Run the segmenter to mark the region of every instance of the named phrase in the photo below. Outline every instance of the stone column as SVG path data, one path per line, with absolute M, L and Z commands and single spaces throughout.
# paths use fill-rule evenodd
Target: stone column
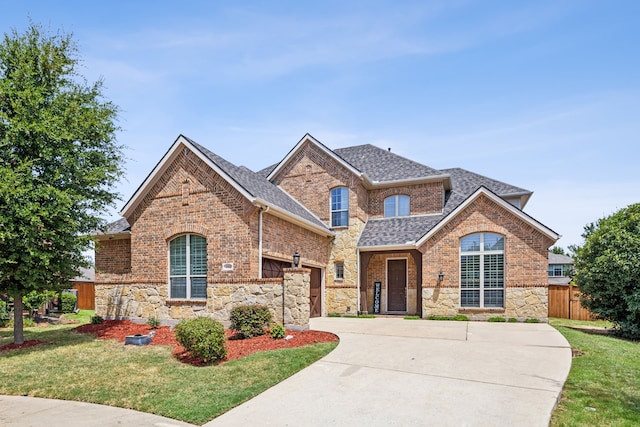
M 286 268 L 284 271 L 282 304 L 282 311 L 283 323 L 286 328 L 294 330 L 305 330 L 309 329 L 310 306 L 310 276 L 311 270 L 307 268 Z

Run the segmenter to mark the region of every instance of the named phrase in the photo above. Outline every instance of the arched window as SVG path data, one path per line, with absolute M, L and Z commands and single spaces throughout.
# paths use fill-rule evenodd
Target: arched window
M 504 236 L 493 233 L 477 233 L 463 237 L 460 241 L 460 307 L 504 307 Z
M 170 298 L 179 299 L 206 299 L 207 295 L 206 291 L 207 287 L 207 246 L 206 239 L 201 236 L 192 234 L 188 234 L 177 237 L 169 242 L 170 272 Z
M 344 187 L 338 187 L 331 190 L 331 227 L 348 227 L 349 211 L 349 199 L 348 188 Z
M 385 198 L 384 203 L 384 216 L 389 217 L 406 216 L 410 215 L 410 197 L 406 195 L 396 195 Z

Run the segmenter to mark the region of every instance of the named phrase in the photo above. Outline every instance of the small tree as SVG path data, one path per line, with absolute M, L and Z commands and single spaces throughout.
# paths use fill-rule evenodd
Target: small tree
M 556 254 L 565 255 L 565 250 L 561 247 L 557 246 L 553 246 L 549 251 L 552 253 Z
M 608 217 L 603 218 L 594 223 L 585 226 L 583 236 L 585 240 L 583 247 L 575 247 L 575 281 L 583 294 L 582 304 L 599 317 L 613 322 L 621 336 L 633 339 L 640 339 L 640 204 L 633 204 Z
M 14 342 L 19 345 L 24 341 L 22 317 L 23 308 L 22 297 L 31 291 L 58 290 L 67 287 L 69 280 L 79 274 L 79 268 L 88 264 L 82 253 L 89 248 L 92 240 L 87 234 L 104 223 L 99 216 L 106 206 L 112 206 L 118 197 L 111 190 L 121 174 L 122 147 L 115 144 L 117 107 L 103 99 L 101 81 L 89 85 L 76 71 L 78 60 L 76 45 L 70 35 L 51 35 L 43 31 L 39 25 L 31 24 L 23 35 L 14 30 L 0 41 L 0 293 L 8 293 L 14 300 Z

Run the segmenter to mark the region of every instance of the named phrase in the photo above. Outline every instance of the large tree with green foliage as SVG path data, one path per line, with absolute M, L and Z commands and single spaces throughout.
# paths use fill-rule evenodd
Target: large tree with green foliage
M 121 175 L 122 149 L 115 141 L 118 108 L 104 99 L 102 81 L 90 84 L 76 71 L 79 62 L 77 45 L 70 34 L 53 34 L 32 22 L 23 34 L 14 29 L 5 35 L 0 44 L 0 293 L 13 297 L 15 306 L 14 329 L 14 343 L 21 344 L 24 340 L 22 317 L 22 296 L 33 290 L 52 290 L 68 287 L 69 280 L 79 274 L 79 268 L 88 264 L 83 254 L 91 245 L 90 232 L 103 224 L 99 214 L 119 198 L 111 190 Z
M 633 339 L 640 339 L 640 203 L 630 206 L 586 226 L 583 236 L 585 240 L 584 246 L 576 248 L 575 263 L 576 274 L 574 279 L 583 294 L 583 305 L 601 318 L 612 321 L 621 335 Z

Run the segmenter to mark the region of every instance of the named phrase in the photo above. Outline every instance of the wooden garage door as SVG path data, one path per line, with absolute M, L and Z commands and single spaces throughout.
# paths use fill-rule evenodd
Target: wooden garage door
M 322 316 L 321 289 L 321 284 L 322 276 L 321 269 L 317 268 L 311 268 L 310 285 L 310 317 L 318 317 Z

